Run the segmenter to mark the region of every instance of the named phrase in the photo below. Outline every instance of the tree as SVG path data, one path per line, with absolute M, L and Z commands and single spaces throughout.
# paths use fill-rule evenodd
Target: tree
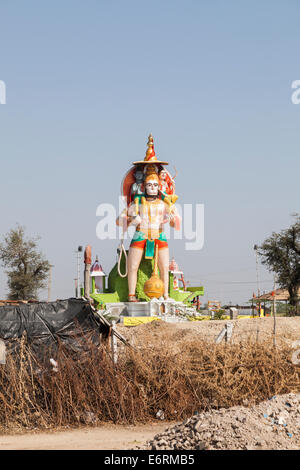
M 274 233 L 264 241 L 262 245 L 258 247 L 258 253 L 262 259 L 262 263 L 266 265 L 268 269 L 276 274 L 276 279 L 281 288 L 284 288 L 288 290 L 290 299 L 290 305 L 297 308 L 298 296 L 298 290 L 300 286 L 300 215 L 294 214 L 295 222 L 289 228 L 278 233 Z
M 22 300 L 37 299 L 38 290 L 45 287 L 48 274 L 51 265 L 37 249 L 37 242 L 38 238 L 25 239 L 25 228 L 17 225 L 17 228 L 11 230 L 5 235 L 2 243 L 0 243 L 0 259 L 1 263 L 7 270 L 9 293 L 8 298 L 14 300 Z

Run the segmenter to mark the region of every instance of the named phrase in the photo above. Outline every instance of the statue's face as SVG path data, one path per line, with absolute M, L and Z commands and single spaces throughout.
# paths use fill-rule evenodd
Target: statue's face
M 159 178 L 163 181 L 164 181 L 166 180 L 167 174 L 165 170 L 162 170 L 159 174 Z
M 157 180 L 153 179 L 155 180 L 148 180 L 145 186 L 145 191 L 147 195 L 152 196 L 156 196 L 158 195 L 158 191 L 159 187 Z
M 144 175 L 142 171 L 139 170 L 135 172 L 135 178 L 138 183 L 141 183 L 143 180 Z

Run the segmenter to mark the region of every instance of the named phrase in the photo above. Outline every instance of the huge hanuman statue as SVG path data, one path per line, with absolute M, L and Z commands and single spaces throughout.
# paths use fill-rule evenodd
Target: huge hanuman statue
M 128 206 L 117 219 L 117 224 L 122 226 L 124 233 L 130 225 L 135 226 L 135 232 L 130 245 L 127 262 L 128 276 L 129 302 L 137 302 L 136 294 L 137 274 L 142 257 L 149 259 L 153 258 L 157 249 L 157 262 L 161 280 L 163 284 L 163 299 L 168 300 L 169 282 L 169 251 L 167 239 L 163 229 L 164 223 L 169 223 L 171 227 L 179 230 L 181 221 L 174 203 L 177 199 L 174 181 L 169 174 L 162 166 L 169 163 L 157 160 L 154 150 L 153 138 L 150 133 L 146 155 L 143 161 L 134 162 L 135 167 L 130 170 L 125 177 L 122 184 L 122 192 L 127 198 Z

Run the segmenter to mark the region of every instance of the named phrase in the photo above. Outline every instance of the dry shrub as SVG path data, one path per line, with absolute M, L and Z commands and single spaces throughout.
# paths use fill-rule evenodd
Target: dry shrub
M 23 338 L 17 355 L 8 354 L 6 366 L 0 366 L 0 429 L 33 428 L 46 429 L 66 426 L 93 425 L 105 421 L 117 423 L 133 423 L 151 421 L 159 409 L 163 410 L 167 420 L 183 419 L 198 411 L 214 408 L 255 403 L 279 394 L 300 391 L 300 367 L 291 362 L 292 351 L 288 348 L 274 348 L 271 343 L 215 344 L 192 339 L 176 343 L 165 333 L 162 341 L 154 347 L 149 338 L 135 348 L 120 348 L 117 366 L 112 363 L 109 343 L 96 348 L 88 337 L 82 337 L 83 350 L 79 353 L 60 343 L 55 359 L 58 363 L 58 371 L 54 372 L 49 362 L 51 356 L 45 348 L 42 355 L 44 360 L 38 360 L 32 349 Z

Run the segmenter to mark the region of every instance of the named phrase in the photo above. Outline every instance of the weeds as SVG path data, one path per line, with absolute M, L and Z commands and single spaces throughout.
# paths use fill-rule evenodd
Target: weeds
M 288 348 L 274 349 L 271 343 L 214 344 L 193 339 L 177 345 L 167 334 L 164 338 L 156 347 L 146 341 L 136 349 L 124 348 L 120 349 L 117 366 L 113 364 L 108 344 L 97 347 L 86 337 L 82 337 L 85 347 L 83 352 L 73 351 L 60 344 L 55 359 L 59 365 L 57 373 L 51 368 L 49 352 L 45 349 L 39 361 L 24 336 L 20 342 L 18 353 L 8 354 L 6 365 L 0 366 L 0 430 L 15 429 L 46 429 L 67 426 L 94 425 L 100 422 L 129 423 L 146 422 L 154 419 L 158 409 L 163 410 L 166 420 L 183 419 L 198 411 L 230 406 L 256 403 L 277 394 L 300 392 L 300 367 L 290 361 L 292 351 Z

